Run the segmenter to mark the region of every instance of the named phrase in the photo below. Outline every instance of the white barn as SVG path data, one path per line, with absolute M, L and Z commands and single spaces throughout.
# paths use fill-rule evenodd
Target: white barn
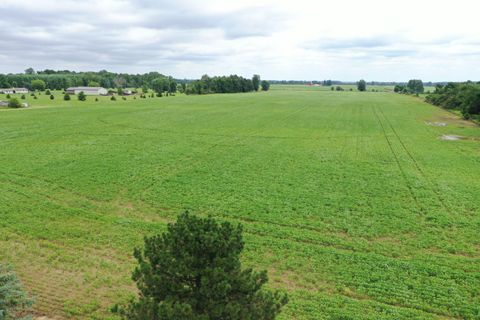
M 5 94 L 21 94 L 28 93 L 29 91 L 28 89 L 24 88 L 1 88 L 0 91 L 0 93 Z
M 66 93 L 71 94 L 78 94 L 81 92 L 82 92 L 86 95 L 107 95 L 108 93 L 107 89 L 106 89 L 102 87 L 71 87 L 66 90 Z

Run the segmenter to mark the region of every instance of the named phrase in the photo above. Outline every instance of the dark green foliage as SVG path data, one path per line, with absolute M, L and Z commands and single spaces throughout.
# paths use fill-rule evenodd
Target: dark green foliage
M 450 83 L 444 86 L 440 85 L 437 85 L 435 91 L 426 97 L 426 101 L 435 105 L 441 106 L 448 109 L 456 109 L 461 111 L 464 118 L 470 118 L 470 115 L 475 114 L 480 114 L 480 84 L 475 84 L 470 82 L 468 83 Z
M 67 101 L 71 100 L 71 98 L 69 94 L 67 93 L 65 93 L 63 98 L 66 102 Z
M 21 99 L 23 100 L 27 99 L 26 98 L 25 94 L 22 94 Z
M 10 99 L 11 97 L 10 93 L 9 95 L 8 93 L 6 96 L 7 99 Z
M 397 85 L 399 84 L 395 85 L 394 90 L 394 92 L 399 93 L 404 93 L 406 90 L 406 86 L 404 85 Z
M 11 98 L 9 101 L 8 106 L 11 108 L 21 108 L 22 106 L 22 105 L 17 98 Z
M 175 224 L 169 224 L 165 234 L 145 238 L 144 250 L 136 249 L 134 255 L 139 264 L 132 275 L 140 292 L 139 299 L 131 302 L 126 308 L 115 307 L 113 311 L 119 313 L 123 319 L 150 319 L 154 320 L 183 319 L 202 320 L 219 319 L 228 320 L 240 319 L 250 320 L 275 319 L 281 309 L 287 302 L 287 296 L 276 291 L 272 292 L 262 288 L 268 281 L 267 273 L 241 268 L 240 255 L 244 246 L 241 225 L 235 226 L 227 222 L 219 224 L 212 218 L 200 218 L 188 213 L 181 214 Z
M 173 78 L 171 77 L 166 77 L 162 76 L 162 77 L 157 78 L 152 81 L 151 84 L 152 89 L 157 93 L 157 96 L 162 93 L 165 92 L 176 92 L 177 84 Z
M 126 97 L 122 97 L 122 100 L 125 100 L 123 101 L 127 100 Z
M 419 94 L 424 92 L 424 86 L 422 80 L 414 79 L 410 80 L 409 81 L 406 87 L 409 93 L 415 94 Z
M 124 94 L 122 93 L 124 93 L 122 88 L 118 87 L 120 88 L 117 88 L 117 94 L 120 96 Z
M 258 75 L 254 75 L 252 78 L 252 82 L 253 88 L 255 91 L 258 91 L 260 86 L 260 76 Z
M 88 83 L 88 87 L 99 87 L 101 86 L 99 82 L 95 81 L 89 81 Z
M 334 91 L 335 90 L 333 86 L 331 87 L 331 91 Z
M 112 101 L 116 101 L 116 97 L 112 95 L 110 99 Z
M 50 96 L 50 100 L 54 100 L 54 95 L 52 93 Z
M 200 80 L 193 81 L 187 85 L 185 92 L 187 94 L 198 94 L 221 93 L 229 93 L 250 92 L 254 90 L 253 84 L 251 79 L 247 79 L 240 76 L 235 75 L 215 77 L 209 77 L 208 75 L 204 75 Z
M 118 74 L 105 71 L 95 72 L 75 72 L 67 70 L 55 71 L 51 69 L 27 74 L 0 74 L 0 87 L 12 87 L 14 82 L 19 87 L 25 87 L 32 90 L 32 80 L 43 80 L 47 89 L 54 90 L 63 90 L 69 87 L 76 86 L 99 86 L 107 88 L 118 87 L 131 87 L 135 88 L 144 86 L 148 86 L 153 79 L 164 76 L 157 72 L 152 72 L 144 74 Z
M 49 91 L 48 88 L 45 92 L 46 95 L 51 95 L 50 89 Z
M 45 90 L 46 86 L 46 85 L 45 81 L 38 79 L 36 79 L 31 81 L 31 89 L 41 91 Z
M 366 91 L 366 84 L 365 80 L 361 79 L 363 80 L 361 80 L 357 83 L 357 87 L 358 91 L 362 91 L 360 92 Z
M 82 90 L 78 95 L 78 100 L 80 101 L 84 101 L 86 100 L 86 96 L 84 92 Z
M 6 267 L 0 264 L 0 320 L 16 319 L 20 319 L 20 314 L 25 315 L 25 312 L 32 306 L 33 300 L 24 292 L 21 284 L 16 275 L 9 266 Z
M 95 100 L 97 102 L 100 100 L 96 97 Z
M 270 83 L 268 81 L 264 80 L 262 82 L 261 80 L 261 85 L 262 91 L 268 91 L 270 88 Z
M 335 89 L 337 91 L 344 91 L 344 89 L 340 86 L 336 86 Z

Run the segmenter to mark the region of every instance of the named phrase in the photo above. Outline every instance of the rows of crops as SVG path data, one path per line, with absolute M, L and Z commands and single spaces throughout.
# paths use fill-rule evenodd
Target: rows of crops
M 269 270 L 271 285 L 289 291 L 290 301 L 282 315 L 284 319 L 319 319 L 480 318 L 480 183 L 477 178 L 480 170 L 480 131 L 476 127 L 413 97 L 377 92 L 275 90 L 267 93 L 153 98 L 111 102 L 106 99 L 66 102 L 41 96 L 30 110 L 0 110 L 0 261 L 12 263 L 28 288 L 37 295 L 37 312 L 62 318 L 108 318 L 110 304 L 127 299 L 133 292 L 130 274 L 133 264 L 131 252 L 145 235 L 159 232 L 183 210 L 244 224 L 246 238 L 245 265 Z M 456 142 L 438 139 L 444 134 L 454 134 L 465 138 Z M 431 126 L 435 122 L 443 122 L 446 126 Z

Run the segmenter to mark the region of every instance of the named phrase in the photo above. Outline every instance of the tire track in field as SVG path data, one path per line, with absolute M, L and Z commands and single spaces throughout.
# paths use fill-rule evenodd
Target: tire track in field
M 372 105 L 372 110 L 376 118 L 382 129 L 383 134 L 391 152 L 393 156 L 405 183 L 408 189 L 411 196 L 420 212 L 424 214 L 427 211 L 421 206 L 419 201 L 415 194 L 406 174 L 401 164 L 397 154 L 394 149 L 392 143 L 389 138 L 384 125 L 377 113 L 376 108 Z
M 408 157 L 412 162 L 417 171 L 418 171 L 424 180 L 428 183 L 430 191 L 434 193 L 439 201 L 441 205 L 449 214 L 453 214 L 453 211 L 448 207 L 434 183 L 431 180 L 425 173 L 420 166 L 418 162 L 406 146 L 404 142 L 390 121 L 385 115 L 381 108 L 380 112 L 386 121 Z

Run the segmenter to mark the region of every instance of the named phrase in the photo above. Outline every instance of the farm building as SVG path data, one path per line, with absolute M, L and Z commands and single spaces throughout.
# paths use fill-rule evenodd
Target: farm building
M 8 106 L 9 102 L 8 104 L 8 101 L 0 101 L 0 106 Z
M 0 93 L 7 94 L 20 94 L 28 93 L 29 91 L 28 89 L 24 88 L 2 88 L 1 90 L 0 88 Z
M 84 94 L 87 95 L 106 95 L 109 93 L 108 92 L 105 88 L 99 87 L 71 87 L 66 90 L 66 93 L 71 94 L 78 94 L 83 91 Z

